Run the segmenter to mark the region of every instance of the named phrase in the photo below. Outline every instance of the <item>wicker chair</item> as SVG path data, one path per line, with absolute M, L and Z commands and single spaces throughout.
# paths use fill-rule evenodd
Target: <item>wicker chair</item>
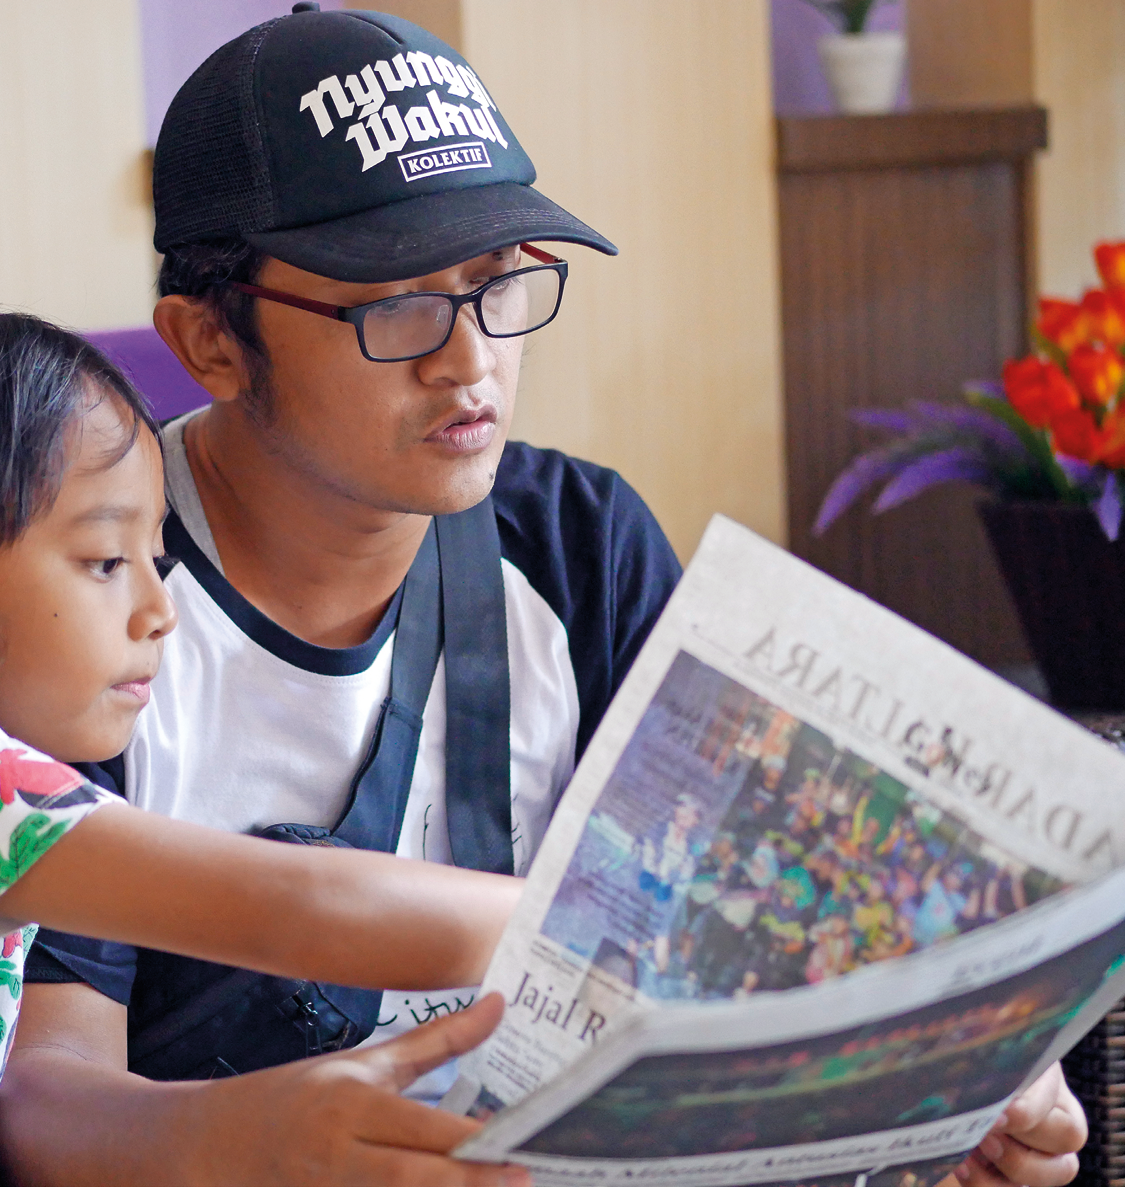
M 1079 1156 L 1080 1168 L 1077 1180 L 1078 1187 L 1125 1187 L 1125 1002 L 1124 998 L 1062 1061 L 1068 1083 L 1084 1107 L 1090 1128 L 1089 1142 Z M 1080 723 L 1125 752 L 1125 714 L 1075 715 Z

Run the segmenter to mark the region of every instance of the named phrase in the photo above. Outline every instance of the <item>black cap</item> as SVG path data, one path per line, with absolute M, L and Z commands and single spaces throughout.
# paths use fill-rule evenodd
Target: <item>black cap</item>
M 367 11 L 318 12 L 298 4 L 302 11 L 261 24 L 217 50 L 186 82 L 171 103 L 160 133 L 154 157 L 155 245 L 157 249 L 238 234 L 265 253 L 308 271 L 343 281 L 380 282 L 424 275 L 495 249 L 528 240 L 573 241 L 616 255 L 612 243 L 532 188 L 536 172 L 486 90 L 464 59 L 432 34 L 401 18 Z

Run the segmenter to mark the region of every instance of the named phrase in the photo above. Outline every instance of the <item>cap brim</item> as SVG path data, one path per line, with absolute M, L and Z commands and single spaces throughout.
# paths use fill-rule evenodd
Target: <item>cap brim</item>
M 378 283 L 424 276 L 502 247 L 526 241 L 574 242 L 616 256 L 617 246 L 529 186 L 511 181 L 492 185 L 469 187 L 392 203 L 327 222 L 291 229 L 245 234 L 246 240 L 260 251 L 306 271 L 345 282 Z

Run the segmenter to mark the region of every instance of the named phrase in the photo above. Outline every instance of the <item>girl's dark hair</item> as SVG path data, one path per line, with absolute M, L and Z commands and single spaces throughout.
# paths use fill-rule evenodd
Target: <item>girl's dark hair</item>
M 117 396 L 132 415 L 132 431 L 121 451 L 121 457 L 133 446 L 143 424 L 160 441 L 160 429 L 145 401 L 121 371 L 97 349 L 77 335 L 28 314 L 0 313 L 0 548 L 16 542 L 37 515 L 49 510 L 58 494 L 64 471 L 67 426 L 87 408 L 91 388 Z

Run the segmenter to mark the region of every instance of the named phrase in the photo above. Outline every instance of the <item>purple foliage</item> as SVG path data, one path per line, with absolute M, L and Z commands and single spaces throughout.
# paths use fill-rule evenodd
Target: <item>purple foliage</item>
M 1089 487 L 1099 483 L 1099 474 L 1100 468 L 1091 464 L 1063 454 L 1057 454 L 1056 460 L 1067 479 L 1074 487 L 1079 488 Z
M 987 442 L 1003 453 L 1023 454 L 1025 450 L 1016 433 L 988 412 L 969 406 L 940 404 L 929 402 L 917 402 L 912 405 L 922 417 L 933 423 L 946 425 Z
M 959 480 L 988 485 L 993 477 L 993 471 L 977 451 L 962 446 L 927 454 L 911 462 L 889 481 L 872 508 L 875 513 L 884 512 L 912 498 L 932 486 L 942 483 Z
M 857 423 L 867 426 L 905 435 L 916 431 L 919 426 L 910 412 L 904 409 L 864 408 L 851 411 L 850 418 Z
M 1023 456 L 1025 450 L 1016 433 L 994 416 L 985 411 L 969 406 L 939 403 L 928 401 L 912 401 L 906 408 L 896 409 L 873 408 L 856 410 L 851 413 L 851 419 L 866 426 L 908 437 L 920 438 L 944 430 L 966 435 L 991 447 L 1003 454 Z
M 984 396 L 1001 400 L 1007 399 L 1002 382 L 993 380 L 975 380 L 964 384 L 965 393 Z
M 895 473 L 911 455 L 905 454 L 900 444 L 865 453 L 856 458 L 836 479 L 825 496 L 813 528 L 813 535 L 820 536 L 868 488 L 883 479 Z
M 1101 494 L 1091 506 L 1107 538 L 1111 541 L 1116 541 L 1120 531 L 1123 510 L 1120 487 L 1116 472 L 1109 470 L 1104 473 Z

